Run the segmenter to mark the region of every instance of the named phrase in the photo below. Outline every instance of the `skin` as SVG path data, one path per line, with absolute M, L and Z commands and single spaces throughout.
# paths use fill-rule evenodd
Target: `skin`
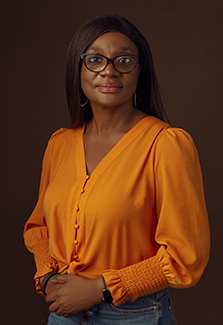
M 72 275 L 65 274 L 63 275 L 58 275 L 54 276 L 53 280 L 49 280 L 46 287 L 46 295 L 45 301 L 52 303 L 49 307 L 49 312 L 56 312 L 57 315 L 63 315 L 67 317 L 84 312 L 89 315 L 92 310 L 92 307 L 97 305 L 103 302 L 103 296 L 102 292 L 103 286 L 103 282 L 101 277 L 96 279 L 88 279 L 83 277 Z
M 136 109 L 133 104 L 133 96 L 137 87 L 138 80 L 140 73 L 142 67 L 138 63 L 133 71 L 127 74 L 122 74 L 115 70 L 111 62 L 104 70 L 98 73 L 94 73 L 88 70 L 83 63 L 81 73 L 81 83 L 82 89 L 86 96 L 90 101 L 94 117 L 87 126 L 85 131 L 84 138 L 87 170 L 90 175 L 98 164 L 126 133 L 144 117 L 147 115 Z M 87 49 L 86 53 L 98 53 L 106 56 L 110 58 L 123 54 L 131 54 L 138 55 L 138 48 L 129 38 L 122 34 L 117 32 L 111 32 L 101 36 Z M 121 87 L 113 91 L 108 87 L 102 87 L 107 84 L 116 84 Z
M 136 68 L 128 74 L 122 74 L 115 70 L 111 62 L 103 71 L 96 73 L 89 71 L 82 63 L 81 74 L 81 86 L 83 91 L 90 102 L 93 113 L 93 119 L 87 124 L 84 136 L 84 141 L 87 171 L 90 176 L 99 163 L 106 155 L 130 129 L 136 125 L 139 121 L 147 115 L 135 108 L 133 104 L 133 96 L 137 87 L 138 80 L 142 67 L 137 63 Z M 90 279 L 74 275 L 55 275 L 53 280 L 49 280 L 46 287 L 46 296 L 45 301 L 51 303 L 49 310 L 59 315 L 69 316 L 81 313 L 84 311 L 89 314 L 93 306 L 103 302 L 103 293 L 102 295 L 103 283 L 102 278 Z M 86 53 L 98 53 L 110 58 L 112 58 L 118 55 L 129 54 L 138 55 L 138 49 L 134 43 L 126 36 L 118 32 L 105 33 L 100 37 L 87 49 Z

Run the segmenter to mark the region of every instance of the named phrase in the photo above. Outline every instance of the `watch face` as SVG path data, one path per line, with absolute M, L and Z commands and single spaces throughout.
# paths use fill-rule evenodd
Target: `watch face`
M 113 300 L 112 296 L 109 290 L 107 289 L 103 289 L 103 293 L 104 299 L 105 302 L 111 304 Z

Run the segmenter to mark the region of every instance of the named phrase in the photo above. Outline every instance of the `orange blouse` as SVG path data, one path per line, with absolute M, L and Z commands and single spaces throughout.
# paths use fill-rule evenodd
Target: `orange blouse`
M 114 299 L 114 304 L 119 305 L 129 300 L 133 301 L 139 297 L 169 287 L 182 288 L 195 285 L 201 276 L 208 261 L 210 241 L 208 220 L 205 203 L 201 173 L 198 155 L 191 136 L 183 130 L 172 128 L 167 124 L 153 117 L 148 116 L 143 119 L 125 135 L 97 166 L 90 176 L 86 174 L 85 156 L 83 140 L 84 127 L 76 129 L 62 129 L 53 134 L 48 144 L 44 157 L 38 202 L 31 216 L 25 226 L 24 234 L 26 247 L 34 253 L 37 269 L 35 276 L 37 291 L 40 292 L 39 278 L 54 269 L 61 273 L 76 274 L 90 278 L 95 278 L 103 275 Z

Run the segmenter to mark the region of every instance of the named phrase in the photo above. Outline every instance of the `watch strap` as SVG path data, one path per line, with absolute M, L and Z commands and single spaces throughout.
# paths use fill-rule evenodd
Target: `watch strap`
M 108 289 L 104 278 L 103 276 L 102 278 L 104 286 L 103 291 L 102 289 L 103 293 L 103 301 L 109 304 L 111 304 L 113 300 L 111 293 Z

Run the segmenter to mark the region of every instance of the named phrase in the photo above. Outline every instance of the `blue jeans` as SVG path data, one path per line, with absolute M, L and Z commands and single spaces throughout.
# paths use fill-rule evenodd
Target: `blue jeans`
M 98 305 L 98 309 L 92 317 L 87 315 L 83 316 L 77 315 L 66 318 L 62 316 L 58 316 L 54 313 L 51 313 L 49 317 L 48 325 L 89 325 L 87 324 L 96 325 L 147 325 L 175 325 L 177 324 L 174 312 L 172 308 L 171 303 L 169 298 L 168 289 L 164 289 L 156 293 L 138 298 L 135 302 L 127 302 L 119 306 L 110 305 L 105 303 Z

